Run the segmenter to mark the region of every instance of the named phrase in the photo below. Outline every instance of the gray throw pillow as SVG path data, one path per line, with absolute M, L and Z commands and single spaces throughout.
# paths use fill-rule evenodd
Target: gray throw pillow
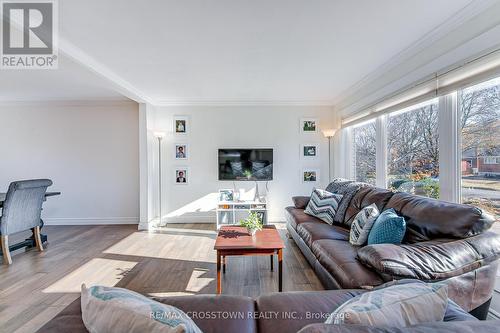
M 363 208 L 356 216 L 351 225 L 349 242 L 353 245 L 362 246 L 367 242 L 369 234 L 376 220 L 380 213 L 375 203 Z
M 423 323 L 427 323 L 443 321 L 448 303 L 448 294 L 446 285 L 438 283 L 429 284 L 421 283 L 410 283 L 402 285 L 395 285 L 381 289 L 377 289 L 357 296 L 346 302 L 340 306 L 330 315 L 324 324 L 334 324 L 339 325 L 344 324 L 365 325 L 381 327 L 406 327 Z

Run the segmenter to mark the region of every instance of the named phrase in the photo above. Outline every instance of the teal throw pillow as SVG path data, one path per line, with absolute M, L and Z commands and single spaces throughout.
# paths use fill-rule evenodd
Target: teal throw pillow
M 406 224 L 405 219 L 397 214 L 394 209 L 391 208 L 382 212 L 378 217 L 375 222 L 369 234 L 368 239 L 368 245 L 379 244 L 401 244 L 406 230 Z

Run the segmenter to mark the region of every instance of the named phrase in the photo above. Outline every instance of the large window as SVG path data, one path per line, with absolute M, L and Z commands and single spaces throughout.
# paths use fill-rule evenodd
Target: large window
M 368 183 L 375 185 L 376 179 L 376 137 L 375 120 L 368 123 L 354 128 L 353 129 L 353 154 L 355 174 L 355 180 Z
M 383 113 L 375 120 L 351 127 L 346 133 L 350 136 L 352 144 L 348 161 L 353 161 L 351 172 L 356 180 L 373 184 L 386 181 L 388 188 L 394 191 L 411 193 L 439 199 L 441 193 L 443 199 L 473 205 L 493 214 L 496 219 L 500 220 L 500 77 L 492 80 L 456 91 L 451 92 L 447 95 L 392 113 Z M 454 139 L 457 133 L 462 147 L 457 147 Z M 440 135 L 442 139 L 440 157 Z
M 500 219 L 500 80 L 493 80 L 458 92 L 461 116 L 462 152 L 461 164 L 462 186 L 462 202 L 475 205 L 495 215 Z
M 439 198 L 439 158 L 438 111 L 438 100 L 433 101 L 405 110 L 391 114 L 387 121 L 388 165 L 387 176 L 389 188 L 396 191 L 401 191 L 435 198 Z

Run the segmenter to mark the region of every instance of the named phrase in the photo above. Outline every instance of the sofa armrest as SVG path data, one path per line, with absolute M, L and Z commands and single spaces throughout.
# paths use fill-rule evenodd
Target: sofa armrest
M 470 272 L 496 260 L 500 257 L 500 236 L 492 232 L 488 232 L 470 238 L 457 240 L 438 240 L 404 245 L 380 244 L 366 246 L 358 250 L 358 260 L 379 272 L 397 278 L 412 278 L 430 281 L 444 279 Z
M 309 202 L 310 198 L 310 196 L 295 196 L 291 198 L 294 204 L 295 208 L 300 209 L 305 209 L 307 206 Z

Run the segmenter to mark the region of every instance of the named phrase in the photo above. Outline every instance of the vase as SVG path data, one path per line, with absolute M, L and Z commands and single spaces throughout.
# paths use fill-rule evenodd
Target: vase
M 258 229 L 248 228 L 247 227 L 247 231 L 250 236 L 254 236 L 257 230 Z

